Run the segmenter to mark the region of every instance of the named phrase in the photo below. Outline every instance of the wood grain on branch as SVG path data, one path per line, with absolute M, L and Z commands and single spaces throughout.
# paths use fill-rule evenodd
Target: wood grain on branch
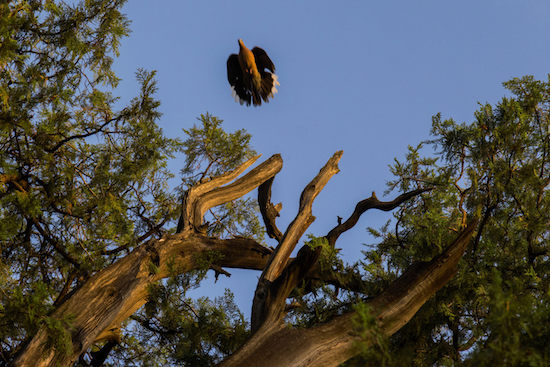
M 336 241 L 341 234 L 355 226 L 361 215 L 369 209 L 376 209 L 384 211 L 389 211 L 394 209 L 406 201 L 422 193 L 432 190 L 434 188 L 421 188 L 400 195 L 392 201 L 379 201 L 374 192 L 372 193 L 371 197 L 361 201 L 357 204 L 351 216 L 344 222 L 340 223 L 327 234 L 326 237 L 330 245 L 334 247 Z
M 232 171 L 226 173 L 206 181 L 202 181 L 189 188 L 184 194 L 182 202 L 182 211 L 177 230 L 178 233 L 186 229 L 193 228 L 193 214 L 196 200 L 203 194 L 227 183 L 233 180 L 237 177 L 255 162 L 260 156 L 260 155 L 251 158 Z
M 265 268 L 262 277 L 268 281 L 274 281 L 282 272 L 289 258 L 297 243 L 305 231 L 315 219 L 312 213 L 312 205 L 314 200 L 332 176 L 339 172 L 338 163 L 344 151 L 337 151 L 329 160 L 316 176 L 304 189 L 301 195 L 298 213 L 294 220 L 290 223 L 280 243 L 275 250 L 266 269 Z
M 328 161 L 316 176 L 304 189 L 301 195 L 298 213 L 294 220 L 290 223 L 281 240 L 272 255 L 258 282 L 253 302 L 251 317 L 251 326 L 253 333 L 265 322 L 271 322 L 281 318 L 281 313 L 284 312 L 286 298 L 292 289 L 287 289 L 298 281 L 296 277 L 306 275 L 304 274 L 286 271 L 286 277 L 279 278 L 284 272 L 290 256 L 300 238 L 315 218 L 312 214 L 312 207 L 313 201 L 333 175 L 339 172 L 338 164 L 343 152 L 338 150 Z M 308 266 L 306 272 L 310 270 Z
M 91 277 L 82 287 L 77 290 L 57 308 L 52 317 L 62 320 L 69 315 L 73 315 L 72 329 L 73 353 L 64 356 L 62 352 L 56 352 L 47 347 L 48 334 L 43 328 L 34 336 L 16 362 L 15 366 L 52 366 L 56 365 L 67 366 L 74 362 L 82 352 L 88 349 L 91 344 L 97 341 L 111 338 L 113 330 L 117 330 L 121 323 L 140 308 L 146 302 L 149 285 L 165 277 L 172 275 L 175 268 L 179 274 L 203 267 L 206 257 L 212 253 L 219 255 L 214 265 L 224 267 L 255 269 L 263 269 L 272 251 L 250 239 L 240 238 L 220 240 L 188 232 L 165 237 L 159 240 L 151 241 L 145 245 L 141 246 L 125 257 Z M 152 271 L 152 256 L 158 264 L 156 271 Z
M 206 211 L 215 206 L 220 205 L 239 198 L 256 188 L 267 180 L 275 176 L 282 168 L 282 157 L 277 153 L 253 169 L 245 175 L 230 184 L 207 191 L 198 198 L 194 210 L 194 222 L 196 226 L 202 224 L 202 220 Z
M 281 170 L 282 166 L 282 157 L 278 153 L 253 169 L 245 175 L 229 185 L 223 186 L 236 178 L 257 160 L 259 156 L 253 157 L 234 170 L 205 182 L 201 182 L 189 189 L 184 195 L 182 206 L 182 212 L 178 226 L 178 232 L 189 230 L 199 231 L 203 225 L 203 218 L 206 211 L 213 207 L 236 199 L 244 195 L 257 187 L 267 180 L 271 178 Z
M 310 328 L 293 328 L 280 323 L 266 323 L 232 356 L 221 363 L 219 367 L 235 367 L 239 366 L 260 367 L 273 367 L 284 366 L 305 367 L 309 366 L 330 367 L 337 366 L 357 354 L 353 344 L 361 339 L 353 331 L 357 327 L 354 322 L 355 312 L 349 312 L 326 323 Z M 414 263 L 381 294 L 368 303 L 377 320 L 380 330 L 388 336 L 393 334 L 409 321 L 423 304 L 456 274 L 458 263 L 471 239 L 478 222 L 476 217 L 441 254 L 428 262 Z M 271 347 L 277 344 L 277 348 Z
M 266 232 L 270 238 L 274 238 L 280 243 L 282 239 L 283 235 L 281 231 L 277 227 L 275 222 L 276 216 L 277 218 L 282 207 L 282 204 L 273 205 L 271 201 L 271 189 L 274 178 L 273 176 L 272 178 L 266 181 L 258 187 L 258 202 L 261 214 L 266 228 Z
M 72 352 L 67 355 L 48 346 L 48 333 L 45 327 L 41 328 L 29 342 L 16 359 L 14 366 L 69 366 L 96 341 L 110 339 L 122 322 L 135 312 L 146 302 L 149 285 L 163 278 L 174 274 L 174 268 L 179 274 L 203 267 L 210 254 L 216 254 L 213 266 L 263 270 L 272 251 L 253 240 L 244 238 L 220 239 L 210 238 L 199 233 L 196 229 L 202 222 L 202 216 L 209 207 L 221 204 L 239 197 L 254 189 L 279 172 L 282 166 L 282 160 L 279 155 L 275 155 L 233 183 L 223 187 L 218 187 L 233 180 L 258 158 L 253 158 L 231 172 L 195 186 L 188 191 L 182 215 L 187 224 L 182 232 L 175 235 L 166 236 L 158 240 L 152 240 L 137 248 L 128 255 L 94 275 L 85 283 L 62 302 L 51 316 L 60 320 L 64 320 L 71 316 Z

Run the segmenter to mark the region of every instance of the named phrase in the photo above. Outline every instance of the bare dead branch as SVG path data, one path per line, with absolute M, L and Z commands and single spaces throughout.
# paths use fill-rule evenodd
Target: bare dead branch
M 199 196 L 205 193 L 213 190 L 232 181 L 238 177 L 244 171 L 258 160 L 261 156 L 261 154 L 251 158 L 232 171 L 222 174 L 222 175 L 211 178 L 207 181 L 201 182 L 197 185 L 193 186 L 193 190 L 195 195 Z
M 282 239 L 283 235 L 281 231 L 277 227 L 275 221 L 276 217 L 278 217 L 282 206 L 282 204 L 273 205 L 271 201 L 271 189 L 274 178 L 273 176 L 272 178 L 266 181 L 258 187 L 258 202 L 261 214 L 266 228 L 266 232 L 270 238 L 274 238 L 280 243 Z
M 291 262 L 290 270 L 286 268 L 290 255 L 304 232 L 315 219 L 312 213 L 312 205 L 315 198 L 333 175 L 339 172 L 338 164 L 343 152 L 338 150 L 328 161 L 313 180 L 305 187 L 301 195 L 298 214 L 288 227 L 279 244 L 272 255 L 258 282 L 253 302 L 251 317 L 251 326 L 254 333 L 263 323 L 279 319 L 285 307 L 286 298 L 300 279 L 303 279 L 317 258 L 318 254 L 312 254 L 300 250 L 298 257 Z
M 361 201 L 357 204 L 354 211 L 348 219 L 344 222 L 340 223 L 327 234 L 326 237 L 330 245 L 334 247 L 336 241 L 342 233 L 352 228 L 357 222 L 363 213 L 370 209 L 376 209 L 384 211 L 388 211 L 392 210 L 406 201 L 422 193 L 432 190 L 434 188 L 424 188 L 420 189 L 417 189 L 400 195 L 392 201 L 380 202 L 373 191 L 371 197 Z
M 178 222 L 177 231 L 178 233 L 182 231 L 186 228 L 193 228 L 193 212 L 196 200 L 204 193 L 217 187 L 225 184 L 231 181 L 237 177 L 255 162 L 260 156 L 260 155 L 251 158 L 232 171 L 226 173 L 211 179 L 205 182 L 199 182 L 187 190 L 184 194 L 182 200 L 182 212 Z
M 304 189 L 301 195 L 299 209 L 298 213 L 294 220 L 290 223 L 280 243 L 277 247 L 268 266 L 263 272 L 262 277 L 271 282 L 280 275 L 297 243 L 305 231 L 315 219 L 312 213 L 312 207 L 313 201 L 333 175 L 339 172 L 338 163 L 344 151 L 338 151 L 332 156 L 318 174 Z
M 282 167 L 282 160 L 279 154 L 275 154 L 267 160 L 253 169 L 247 174 L 230 184 L 222 187 L 220 186 L 225 184 L 236 178 L 259 158 L 259 156 L 250 159 L 234 170 L 225 174 L 212 179 L 206 182 L 200 183 L 190 188 L 184 195 L 182 205 L 182 213 L 178 226 L 178 233 L 186 229 L 198 231 L 203 227 L 203 218 L 206 211 L 213 207 L 236 199 L 244 195 L 254 189 L 279 172 Z
M 262 367 L 292 366 L 297 367 L 317 366 L 322 367 L 336 367 L 355 355 L 354 342 L 360 339 L 353 333 L 355 312 L 350 312 L 335 318 L 329 322 L 310 328 L 290 328 L 281 323 L 264 323 L 248 341 L 233 355 L 221 363 L 219 367 L 235 367 L 239 366 Z M 478 222 L 478 218 L 474 218 L 455 240 L 446 249 L 442 254 L 427 262 L 414 263 L 381 294 L 368 303 L 378 322 L 379 328 L 388 336 L 393 334 L 409 321 L 423 304 L 455 275 L 458 263 L 471 239 Z M 277 342 L 277 350 L 271 347 Z M 286 353 L 279 353 L 282 349 Z
M 211 208 L 239 198 L 257 187 L 267 180 L 273 177 L 282 169 L 282 159 L 280 155 L 276 154 L 253 169 L 245 175 L 232 183 L 225 186 L 214 189 L 205 193 L 198 198 L 194 210 L 194 221 L 195 225 L 202 223 L 202 219 L 207 210 Z

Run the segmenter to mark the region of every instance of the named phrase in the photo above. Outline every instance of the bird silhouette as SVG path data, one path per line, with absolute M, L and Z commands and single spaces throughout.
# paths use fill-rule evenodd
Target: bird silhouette
M 229 83 L 231 86 L 232 94 L 236 101 L 242 105 L 245 104 L 248 106 L 252 103 L 255 107 L 261 105 L 262 101 L 269 102 L 269 98 L 273 98 L 279 84 L 277 75 L 274 74 L 275 70 L 275 66 L 267 54 L 262 48 L 254 47 L 251 51 L 246 47 L 241 39 L 239 39 L 239 53 L 230 55 L 227 61 L 227 75 Z

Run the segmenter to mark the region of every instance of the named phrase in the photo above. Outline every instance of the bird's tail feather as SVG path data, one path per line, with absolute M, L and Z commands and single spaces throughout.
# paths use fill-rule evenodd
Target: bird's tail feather
M 261 105 L 262 99 L 261 95 L 261 91 L 259 92 L 255 89 L 252 90 L 253 103 L 256 107 L 257 106 Z
M 269 98 L 273 98 L 274 94 L 277 93 L 277 86 L 281 84 L 279 84 L 277 75 L 268 72 L 264 72 L 262 76 L 260 93 L 262 98 L 265 102 L 269 102 Z

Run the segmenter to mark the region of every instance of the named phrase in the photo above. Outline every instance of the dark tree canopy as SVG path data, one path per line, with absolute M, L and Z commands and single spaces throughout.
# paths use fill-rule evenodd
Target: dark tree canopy
M 275 223 L 282 205 L 271 203 L 271 189 L 284 163 L 276 154 L 243 173 L 258 160 L 246 131 L 224 132 L 221 120 L 205 112 L 193 126 L 184 128 L 182 139 L 166 137 L 156 123 L 160 120 L 154 72 L 139 70 L 136 74 L 139 87 L 134 99 L 124 102 L 113 95 L 118 80 L 111 68 L 120 40 L 129 33 L 129 22 L 120 11 L 124 1 L 91 0 L 72 5 L 61 1 L 12 1 L 0 5 L 0 365 L 162 366 L 259 365 L 373 366 L 546 366 L 550 364 L 550 281 L 549 277 L 550 83 L 528 76 L 503 83 L 510 94 L 494 105 L 481 105 L 471 123 L 457 123 L 438 114 L 433 119 L 432 139 L 410 148 L 405 160 L 395 162 L 388 187 L 389 201 L 380 201 L 374 193 L 358 203 L 349 203 L 349 213 L 327 232 L 302 237 L 314 218 L 311 203 L 338 169 L 342 152 L 336 152 L 302 191 L 299 213 L 286 230 Z M 214 299 L 192 299 L 186 292 L 200 285 L 209 270 L 222 280 L 229 268 L 252 269 L 259 278 L 249 321 L 235 304 L 230 290 Z M 394 210 L 393 217 L 383 228 L 368 228 L 378 240 L 364 248 L 364 258 L 350 265 L 340 259 L 338 237 L 355 226 L 365 210 Z M 167 169 L 167 161 L 177 155 L 181 158 L 181 185 L 175 190 L 167 184 L 174 174 Z M 289 256 L 298 245 L 297 257 Z

